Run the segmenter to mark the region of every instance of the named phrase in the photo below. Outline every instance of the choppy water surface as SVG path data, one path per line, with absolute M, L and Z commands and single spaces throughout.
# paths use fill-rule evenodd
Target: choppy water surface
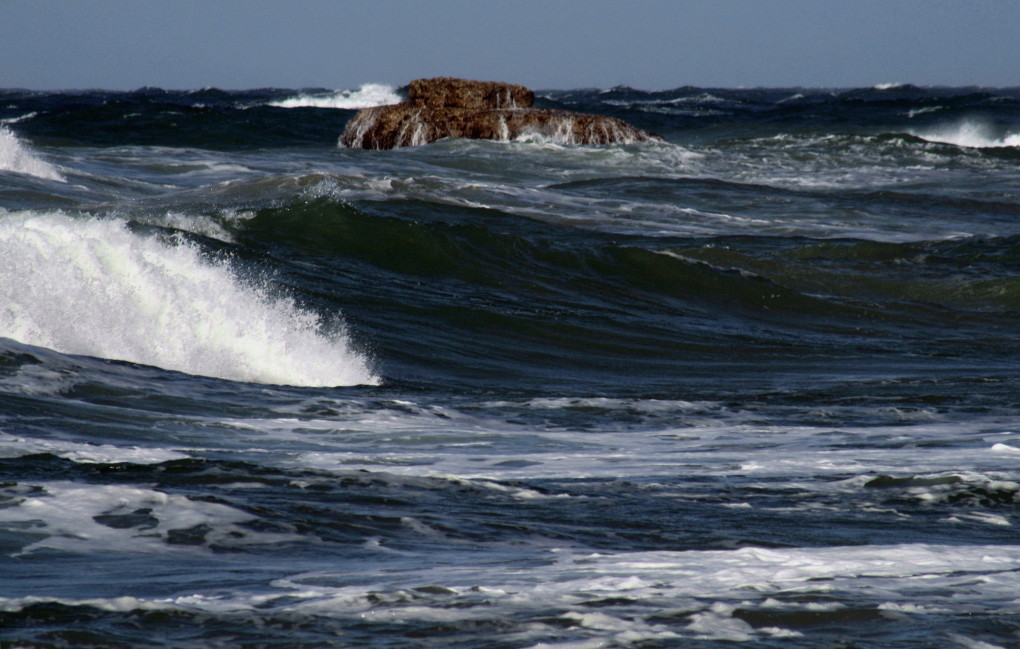
M 612 114 L 665 137 L 666 143 L 578 148 L 535 137 L 506 142 L 452 140 L 387 152 L 337 148 L 338 135 L 359 106 L 399 101 L 400 89 L 371 85 L 351 90 L 165 91 L 50 93 L 0 90 L 0 643 L 5 647 L 719 647 L 1004 648 L 1020 644 L 1020 542 L 1016 531 L 1020 456 L 1020 94 L 1016 90 L 890 86 L 852 90 L 612 89 L 540 92 L 540 105 Z

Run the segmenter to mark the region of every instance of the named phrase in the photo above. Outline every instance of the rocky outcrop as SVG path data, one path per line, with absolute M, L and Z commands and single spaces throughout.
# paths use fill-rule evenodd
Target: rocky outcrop
M 341 145 L 352 148 L 385 149 L 424 145 L 446 137 L 458 137 L 507 141 L 531 135 L 545 138 L 561 144 L 576 145 L 599 144 L 625 144 L 658 138 L 615 118 L 605 116 L 546 109 L 488 109 L 432 108 L 407 102 L 399 104 L 362 109 L 348 124 L 341 139 Z
M 563 144 L 579 145 L 594 144 L 622 144 L 661 139 L 612 117 L 559 110 L 532 108 L 534 93 L 523 86 L 494 82 L 483 82 L 442 77 L 412 81 L 409 87 L 409 102 L 362 109 L 347 125 L 340 141 L 341 145 L 352 148 L 385 149 L 422 145 L 447 137 L 458 137 L 509 141 L 520 137 L 537 136 Z
M 408 93 L 409 100 L 416 105 L 437 108 L 449 107 L 471 109 L 507 109 L 528 108 L 533 105 L 534 92 L 523 86 L 499 82 L 474 81 L 448 77 L 415 80 L 409 84 Z

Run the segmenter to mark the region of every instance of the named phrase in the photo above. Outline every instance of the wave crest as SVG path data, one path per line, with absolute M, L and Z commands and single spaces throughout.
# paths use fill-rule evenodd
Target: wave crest
M 971 119 L 952 124 L 925 130 L 911 131 L 912 135 L 930 142 L 950 144 L 968 148 L 989 148 L 1020 147 L 1020 133 L 1001 132 L 992 125 L 986 122 Z
M 38 157 L 28 148 L 20 140 L 8 127 L 0 124 L 0 172 L 11 172 L 25 174 L 56 181 L 66 182 L 64 178 L 54 166 Z
M 310 386 L 354 385 L 377 382 L 360 354 L 353 350 L 339 324 L 328 331 L 316 314 L 300 308 L 291 300 L 272 297 L 267 287 L 247 285 L 227 263 L 206 260 L 196 245 L 181 241 L 173 243 L 132 232 L 122 220 L 74 219 L 61 213 L 0 213 L 0 336 L 62 352 L 133 362 L 198 375 L 250 382 Z
M 371 83 L 364 84 L 356 90 L 346 90 L 323 94 L 302 94 L 282 100 L 268 103 L 272 106 L 286 108 L 299 108 L 303 107 L 345 109 L 357 109 L 376 106 L 399 103 L 404 100 L 393 86 Z

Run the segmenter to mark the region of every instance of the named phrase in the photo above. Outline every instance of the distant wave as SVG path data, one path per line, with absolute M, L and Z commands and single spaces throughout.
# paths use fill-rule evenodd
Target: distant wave
M 912 135 L 930 142 L 950 144 L 962 147 L 977 148 L 1020 147 L 1020 133 L 998 132 L 991 124 L 978 120 L 965 120 L 953 124 L 922 130 L 911 131 Z
M 61 352 L 139 363 L 192 374 L 261 383 L 312 386 L 328 386 L 376 383 L 362 356 L 351 349 L 341 327 L 323 328 L 319 316 L 295 305 L 291 299 L 274 297 L 268 287 L 242 281 L 227 263 L 207 260 L 195 246 L 134 233 L 123 220 L 76 219 L 58 212 L 0 213 L 0 336 Z
M 0 125 L 7 124 L 13 124 L 34 118 L 39 114 L 34 111 L 17 117 L 8 118 L 4 119 L 0 119 Z
M 945 108 L 941 106 L 926 106 L 916 109 L 911 109 L 906 113 L 907 117 L 912 119 L 920 115 L 937 112 Z
M 0 172 L 12 172 L 25 174 L 56 181 L 65 182 L 64 178 L 54 166 L 41 159 L 22 143 L 18 137 L 6 126 L 0 124 Z
M 653 99 L 609 100 L 603 102 L 608 105 L 625 107 L 635 105 L 672 105 L 695 104 L 713 104 L 722 103 L 728 100 L 706 92 L 702 92 L 695 95 L 688 95 L 675 98 L 663 99 L 651 98 Z
M 282 100 L 268 103 L 271 106 L 289 108 L 311 107 L 318 108 L 355 109 L 389 104 L 400 103 L 403 99 L 394 87 L 386 84 L 363 84 L 358 90 L 346 90 L 323 94 L 302 94 Z

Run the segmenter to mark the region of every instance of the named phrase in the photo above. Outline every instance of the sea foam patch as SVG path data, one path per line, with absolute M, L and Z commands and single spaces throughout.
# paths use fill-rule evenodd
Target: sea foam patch
M 125 447 L 108 444 L 96 444 L 57 440 L 29 439 L 5 433 L 0 430 L 0 457 L 20 457 L 26 455 L 41 453 L 48 453 L 83 464 L 104 464 L 123 463 L 151 465 L 174 460 L 185 459 L 191 456 L 170 449 L 160 448 L 150 448 L 135 446 Z
M 171 546 L 186 552 L 204 551 L 210 547 L 236 547 L 291 541 L 301 537 L 287 533 L 255 531 L 243 525 L 257 517 L 230 506 L 202 501 L 143 487 L 112 485 L 91 485 L 68 482 L 48 482 L 3 487 L 7 507 L 0 509 L 0 527 L 6 524 L 42 537 L 20 549 L 22 554 L 44 549 L 72 552 L 121 552 L 166 553 Z
M 254 607 L 316 617 L 353 618 L 371 624 L 445 621 L 452 624 L 483 624 L 495 617 L 527 621 L 513 631 L 535 643 L 556 639 L 627 646 L 651 639 L 695 638 L 745 642 L 765 638 L 796 638 L 801 632 L 776 624 L 752 624 L 743 618 L 789 620 L 797 613 L 835 616 L 850 608 L 872 614 L 927 615 L 932 594 L 937 594 L 940 615 L 966 614 L 977 606 L 987 613 L 1013 611 L 1020 561 L 1020 546 L 945 546 L 916 544 L 912 545 L 769 549 L 749 547 L 736 550 L 657 552 L 582 553 L 563 549 L 548 551 L 548 562 L 508 570 L 505 564 L 475 565 L 470 559 L 401 571 L 395 564 L 386 574 L 385 585 L 362 577 L 371 567 L 298 574 L 272 582 L 272 590 L 254 599 L 243 596 L 214 603 L 217 608 L 238 611 Z M 178 601 L 184 606 L 201 608 L 208 604 L 201 599 Z M 925 594 L 909 594 L 922 582 Z

